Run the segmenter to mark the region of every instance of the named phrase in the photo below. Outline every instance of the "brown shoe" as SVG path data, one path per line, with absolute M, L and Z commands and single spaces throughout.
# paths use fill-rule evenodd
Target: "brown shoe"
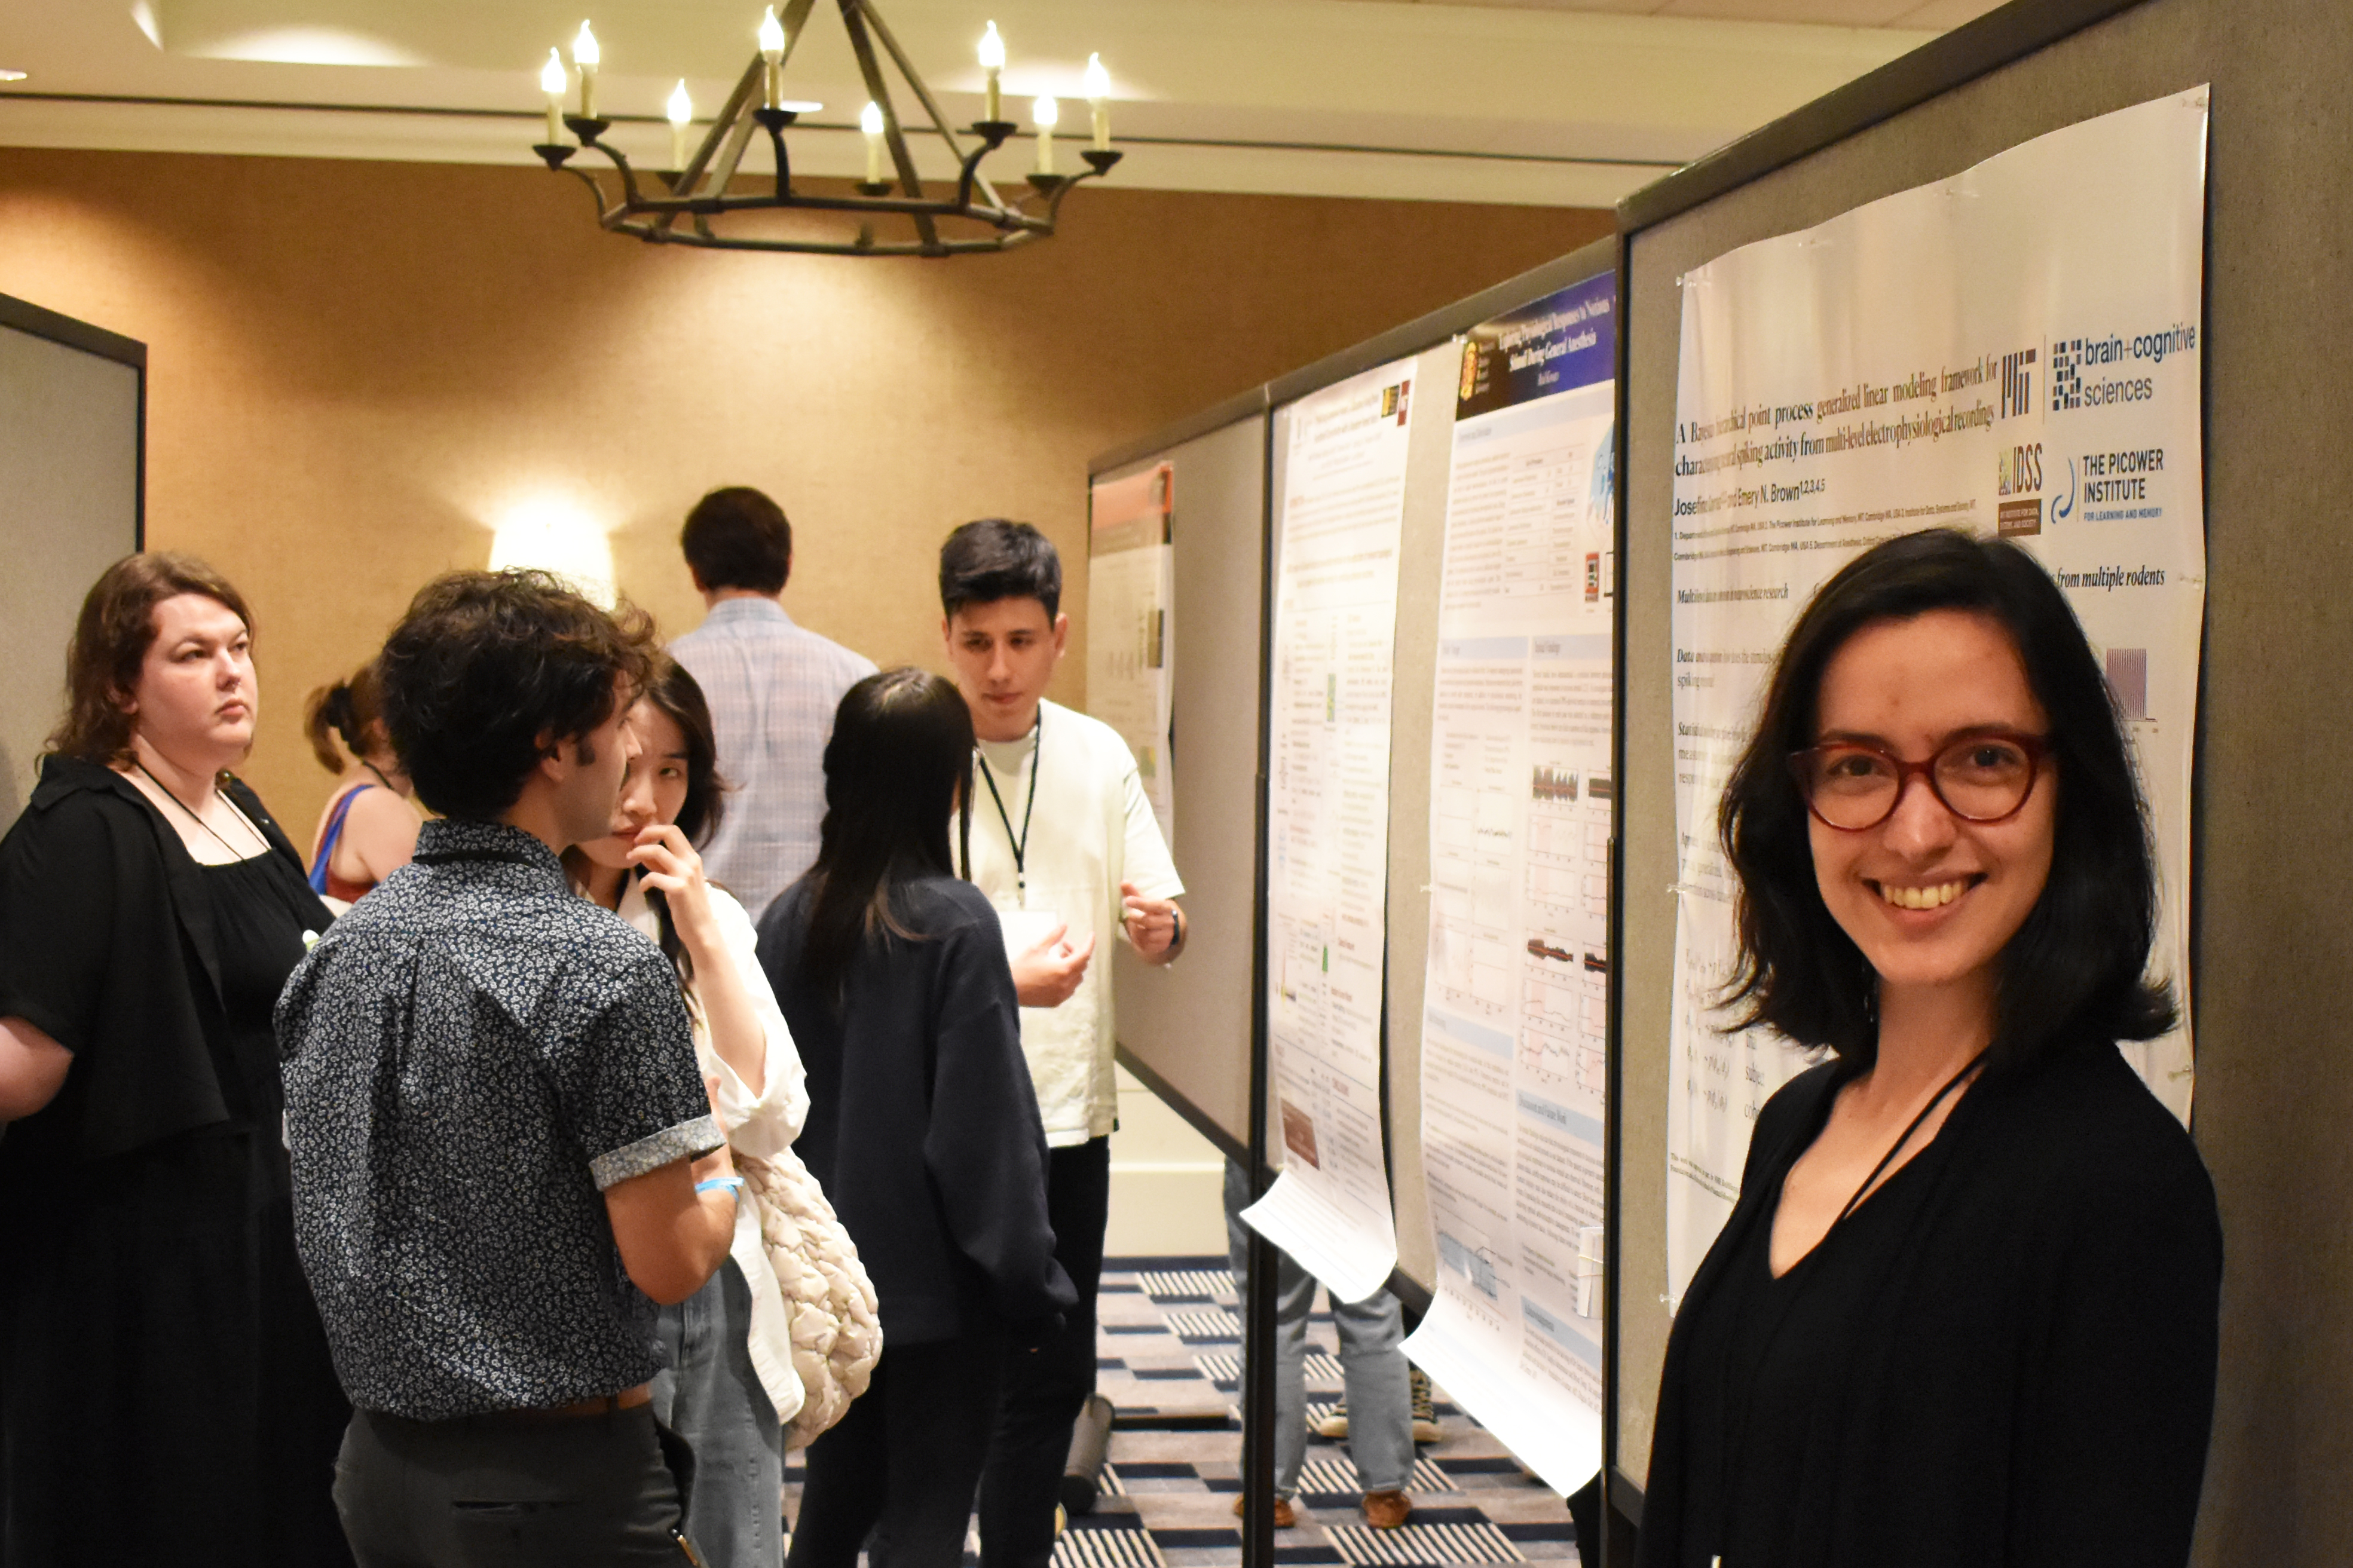
M 1275 1529 L 1287 1530 L 1294 1527 L 1296 1522 L 1295 1508 L 1292 1500 L 1277 1496 L 1273 1500 L 1272 1515 Z M 1238 1495 L 1232 1510 L 1238 1518 L 1245 1513 L 1244 1499 Z
M 1411 1505 L 1406 1494 L 1398 1489 L 1366 1492 L 1360 1507 L 1367 1522 L 1375 1529 L 1392 1530 L 1404 1526 L 1411 1514 Z

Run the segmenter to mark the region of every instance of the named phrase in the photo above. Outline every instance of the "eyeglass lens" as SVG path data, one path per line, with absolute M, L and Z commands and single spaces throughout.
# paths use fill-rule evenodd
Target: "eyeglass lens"
M 2031 756 L 2016 742 L 1998 737 L 1978 737 L 1957 742 L 1936 754 L 1928 771 L 1934 793 L 1957 816 L 1974 821 L 2000 820 L 2021 806 L 2035 775 Z M 1900 796 L 1904 771 L 1889 756 L 1863 747 L 1831 744 L 1807 752 L 1803 778 L 1810 805 L 1830 825 L 1852 830 L 1875 826 L 1891 815 Z

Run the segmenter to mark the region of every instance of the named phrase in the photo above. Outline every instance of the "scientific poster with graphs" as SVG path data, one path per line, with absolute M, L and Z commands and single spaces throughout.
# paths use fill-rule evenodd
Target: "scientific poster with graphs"
M 1472 331 L 1462 342 L 1443 545 L 1431 751 L 1430 920 L 1421 1036 L 1421 1144 L 1438 1265 L 1433 1303 L 1406 1349 L 1462 1406 L 1557 1490 L 1575 1491 L 1601 1464 L 1602 1250 L 1612 710 L 1615 274 L 1596 278 Z
M 2152 970 L 2173 983 L 2188 1019 L 2190 781 L 2205 582 L 2201 434 L 2203 219 L 2209 93 L 2204 88 L 2089 121 L 2013 148 L 1949 180 L 1888 197 L 1813 228 L 1740 248 L 1683 277 L 1672 531 L 1672 677 L 1679 868 L 1667 1173 L 1669 1291 L 1677 1300 L 1730 1210 L 1757 1107 L 1805 1062 L 1762 1031 L 1726 1034 L 1717 998 L 1735 964 L 1732 880 L 1715 832 L 1722 785 L 1751 730 L 1780 641 L 1820 583 L 1881 539 L 1936 525 L 2015 540 L 2052 573 L 2083 622 L 2125 719 L 2153 816 L 2162 910 Z M 2183 1030 L 2125 1051 L 2160 1099 L 2186 1120 L 2192 1092 L 2191 1041 Z
M 1385 1285 L 1397 1259 L 1380 1096 L 1391 719 L 1398 589 L 1410 422 L 1424 398 L 1414 384 L 1416 361 L 1406 358 L 1293 404 L 1275 522 L 1278 556 L 1271 656 L 1266 978 L 1269 1052 L 1282 1175 L 1244 1218 L 1346 1302 L 1359 1301 Z
M 1131 748 L 1144 790 L 1166 841 L 1175 849 L 1173 773 L 1171 766 L 1173 554 L 1171 540 L 1174 487 L 1173 465 L 1165 462 L 1126 478 L 1096 481 L 1091 489 L 1087 661 L 1088 711 L 1113 728 Z

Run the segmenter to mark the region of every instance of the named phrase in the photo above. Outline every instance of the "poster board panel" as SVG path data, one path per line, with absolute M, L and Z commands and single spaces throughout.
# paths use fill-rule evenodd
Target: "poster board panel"
M 2353 763 L 2353 736 L 2313 721 L 2309 695 L 2353 679 L 2341 584 L 2353 577 L 2353 535 L 2310 526 L 2310 497 L 2331 493 L 2342 472 L 2342 420 L 2314 416 L 2332 404 L 2329 370 L 2312 346 L 2353 330 L 2353 297 L 2343 287 L 2330 204 L 2316 198 L 2316 172 L 2353 158 L 2353 112 L 2333 85 L 2332 50 L 2353 49 L 2353 16 L 2284 0 L 2147 0 L 1917 102 L 1694 207 L 1636 199 L 1653 217 L 1630 237 L 1627 534 L 1622 1224 L 1615 1468 L 1639 1483 L 1647 1468 L 1654 1391 L 1667 1330 L 1663 1194 L 1673 858 L 1668 547 L 1681 276 L 1739 245 L 1810 226 L 1873 199 L 1948 176 L 2035 135 L 2211 81 L 2206 317 L 2208 570 L 2205 677 L 2193 821 L 2198 1100 L 2193 1131 L 2217 1186 L 2228 1243 L 2218 1412 L 2195 1562 L 2330 1563 L 2353 1553 L 2353 1525 L 2323 1479 L 2353 1465 L 2353 1344 L 2315 1328 L 2353 1299 L 2353 1258 L 2309 1246 L 2311 1205 L 2343 1206 L 2353 1182 L 2341 1129 L 2353 1115 L 2353 1077 L 2341 1070 L 2343 1019 L 2353 1012 L 2353 922 L 2329 901 L 2281 891 L 2282 855 L 2298 858 L 2301 886 L 2324 887 L 2347 857 L 2340 800 L 2308 785 Z M 2340 105 L 2316 121 L 2301 116 L 2321 101 Z
M 41 746 L 62 713 L 64 652 L 82 598 L 106 565 L 141 547 L 143 350 L 0 296 L 0 654 L 16 675 L 0 693 L 0 832 L 12 823 L 31 793 Z
M 1248 1145 L 1256 820 L 1266 419 L 1254 415 L 1096 475 L 1113 480 L 1169 465 L 1174 502 L 1170 516 L 1174 607 L 1183 617 L 1182 647 L 1171 637 L 1170 703 L 1173 855 L 1187 887 L 1188 947 L 1176 963 L 1165 967 L 1144 964 L 1124 943 L 1114 943 L 1119 1046 L 1149 1084 L 1230 1155 Z

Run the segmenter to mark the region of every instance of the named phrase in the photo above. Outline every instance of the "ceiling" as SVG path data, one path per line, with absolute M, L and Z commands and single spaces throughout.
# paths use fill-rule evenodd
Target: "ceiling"
M 1148 187 L 1601 205 L 1990 8 L 1991 0 L 871 0 L 955 121 L 979 117 L 981 79 L 972 49 L 985 20 L 996 20 L 1008 44 L 1008 114 L 1025 119 L 1030 95 L 1076 96 L 1087 54 L 1099 51 L 1113 73 L 1113 130 L 1130 154 L 1114 179 Z M 751 60 L 758 5 L 733 0 L 20 0 L 0 11 L 0 65 L 28 75 L 0 89 L 0 144 L 525 163 L 542 132 L 536 74 L 551 45 L 568 44 L 586 7 L 603 46 L 600 110 L 627 118 L 613 138 L 633 155 L 666 163 L 670 136 L 658 117 L 680 79 L 708 113 Z M 787 94 L 824 104 L 792 138 L 797 169 L 855 175 L 863 163 L 855 121 L 865 98 L 835 7 L 819 0 L 787 68 Z M 944 170 L 944 152 L 923 141 L 922 161 Z

